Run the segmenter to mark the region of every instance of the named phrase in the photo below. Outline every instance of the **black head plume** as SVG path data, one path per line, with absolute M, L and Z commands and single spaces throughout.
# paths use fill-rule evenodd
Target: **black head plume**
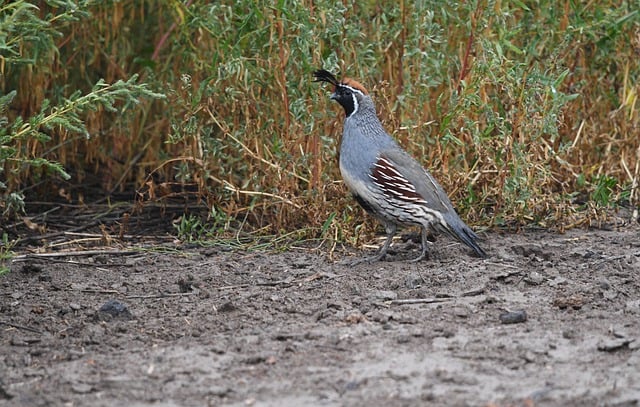
M 337 87 L 339 83 L 335 76 L 326 70 L 322 69 L 313 72 L 313 75 L 315 79 L 314 82 L 326 82 L 331 84 Z

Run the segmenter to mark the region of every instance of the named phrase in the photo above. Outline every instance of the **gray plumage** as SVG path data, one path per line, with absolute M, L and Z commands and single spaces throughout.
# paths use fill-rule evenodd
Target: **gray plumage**
M 382 259 L 386 254 L 398 225 L 416 225 L 421 227 L 422 252 L 414 261 L 419 261 L 427 255 L 427 235 L 429 230 L 448 234 L 468 246 L 480 257 L 486 257 L 486 253 L 476 242 L 478 236 L 460 219 L 443 189 L 433 177 L 419 163 L 403 150 L 391 136 L 386 132 L 377 116 L 373 101 L 362 85 L 348 78 L 340 82 L 330 73 L 324 70 L 319 70 L 314 73 L 316 80 L 333 84 L 335 88 L 331 98 L 341 104 L 345 111 L 346 116 L 340 150 L 340 170 L 345 183 L 361 206 L 380 221 L 385 227 L 387 238 L 384 244 L 376 256 L 364 260 L 371 261 Z

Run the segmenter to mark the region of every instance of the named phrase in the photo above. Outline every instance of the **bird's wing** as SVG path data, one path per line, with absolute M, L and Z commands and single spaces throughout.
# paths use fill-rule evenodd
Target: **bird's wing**
M 385 194 L 405 201 L 425 204 L 435 211 L 445 214 L 453 210 L 452 205 L 443 189 L 433 177 L 414 159 L 402 150 L 394 148 L 382 151 L 372 169 L 371 174 L 373 181 L 382 189 Z
M 398 169 L 396 164 L 384 155 L 379 155 L 373 165 L 370 172 L 370 176 L 373 182 L 382 192 L 388 199 L 395 199 L 409 203 L 426 204 L 424 197 L 417 191 L 415 185 Z
M 386 196 L 424 205 L 425 213 L 430 213 L 436 221 L 432 226 L 448 234 L 469 246 L 482 258 L 487 256 L 483 249 L 477 245 L 476 240 L 478 236 L 460 219 L 446 193 L 436 180 L 414 159 L 401 149 L 392 148 L 382 152 L 372 170 L 372 176 L 374 183 L 382 189 Z

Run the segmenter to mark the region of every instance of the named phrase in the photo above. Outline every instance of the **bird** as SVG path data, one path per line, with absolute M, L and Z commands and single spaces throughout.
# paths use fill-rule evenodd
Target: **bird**
M 341 105 L 346 115 L 339 150 L 339 167 L 343 180 L 355 199 L 365 211 L 376 218 L 385 227 L 386 239 L 376 255 L 358 260 L 354 264 L 365 262 L 371 263 L 385 258 L 399 226 L 419 226 L 421 230 L 421 254 L 410 261 L 417 262 L 429 256 L 427 242 L 429 233 L 445 233 L 472 249 L 477 257 L 486 258 L 487 254 L 477 243 L 478 235 L 459 217 L 445 191 L 436 180 L 418 161 L 408 154 L 384 128 L 377 115 L 373 100 L 363 85 L 356 80 L 346 77 L 339 81 L 328 70 L 320 69 L 313 72 L 314 82 L 330 83 L 334 88 L 330 98 Z

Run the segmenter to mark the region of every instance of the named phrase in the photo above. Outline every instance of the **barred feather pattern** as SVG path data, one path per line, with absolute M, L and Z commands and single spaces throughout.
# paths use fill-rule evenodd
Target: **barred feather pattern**
M 416 190 L 415 186 L 394 167 L 393 163 L 382 156 L 375 163 L 369 176 L 382 194 L 376 201 L 380 207 L 381 211 L 378 215 L 390 221 L 398 223 L 418 225 L 434 227 L 438 230 L 447 229 L 447 225 L 441 214 L 437 211 L 430 209 L 426 200 Z

